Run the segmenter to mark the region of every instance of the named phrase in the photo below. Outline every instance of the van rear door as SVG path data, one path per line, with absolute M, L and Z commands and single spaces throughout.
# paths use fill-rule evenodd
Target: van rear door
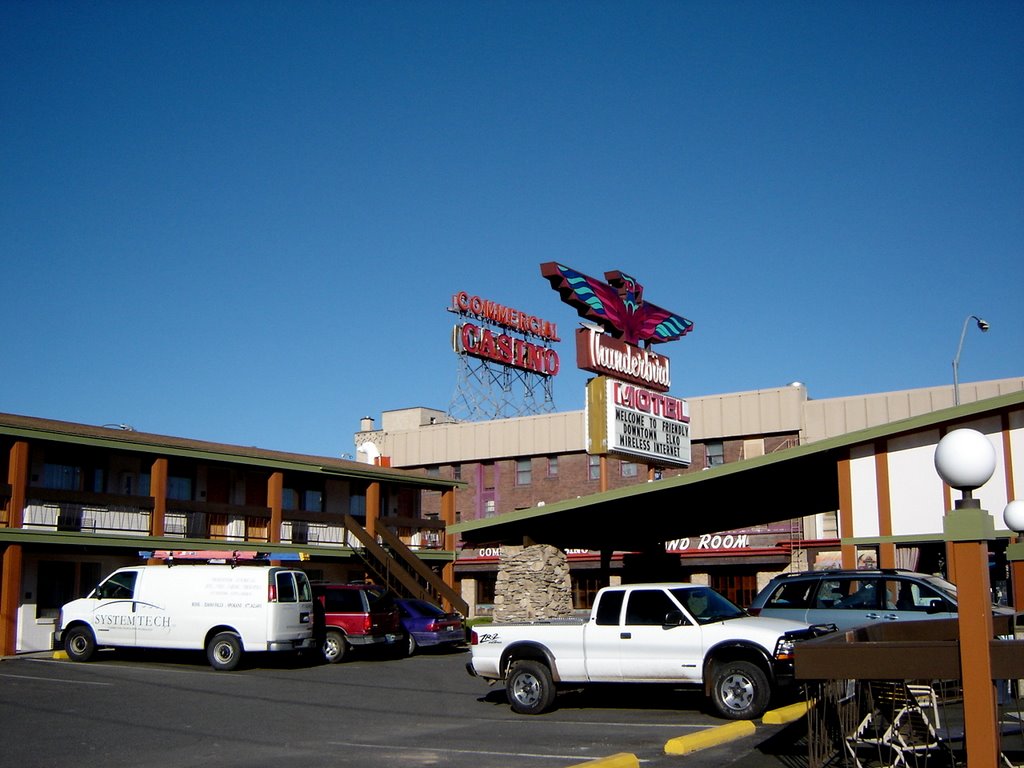
M 268 620 L 268 643 L 276 643 L 284 641 L 301 640 L 311 636 L 313 627 L 312 618 L 312 591 L 307 577 L 304 572 L 295 570 L 272 569 L 269 577 L 271 581 L 270 587 L 271 601 Z

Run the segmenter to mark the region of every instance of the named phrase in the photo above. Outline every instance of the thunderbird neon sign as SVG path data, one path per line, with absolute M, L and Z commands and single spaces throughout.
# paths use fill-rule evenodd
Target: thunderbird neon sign
M 629 344 L 643 346 L 675 340 L 692 331 L 693 322 L 646 301 L 643 297 L 643 286 L 634 278 L 620 271 L 605 272 L 605 283 L 556 262 L 541 263 L 541 273 L 559 293 L 563 302 L 575 308 L 580 316 L 601 325 L 608 334 Z

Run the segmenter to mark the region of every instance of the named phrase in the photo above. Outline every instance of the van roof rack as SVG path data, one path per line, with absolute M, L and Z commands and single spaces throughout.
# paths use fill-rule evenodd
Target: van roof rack
M 151 559 L 163 559 L 170 565 L 177 561 L 199 561 L 211 563 L 226 563 L 235 566 L 242 562 L 259 563 L 268 563 L 272 560 L 277 561 L 309 561 L 309 555 L 304 552 L 268 552 L 256 550 L 164 550 L 139 551 L 140 558 Z

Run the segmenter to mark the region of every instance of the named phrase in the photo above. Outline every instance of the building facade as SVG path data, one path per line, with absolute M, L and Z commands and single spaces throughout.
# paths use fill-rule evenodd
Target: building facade
M 354 439 L 360 453 L 387 457 L 392 466 L 420 470 L 433 477 L 467 484 L 457 495 L 455 517 L 460 521 L 484 519 L 607 490 L 631 487 L 756 458 L 952 407 L 954 394 L 949 386 L 822 400 L 812 400 L 802 385 L 689 399 L 692 464 L 687 468 L 652 467 L 629 459 L 588 455 L 585 449 L 586 418 L 582 411 L 483 422 L 453 423 L 442 411 L 420 408 L 384 412 L 379 429 L 366 418 Z M 775 573 L 790 569 L 838 567 L 842 560 L 841 537 L 878 529 L 877 515 L 848 521 L 842 534 L 839 505 L 831 511 L 787 520 L 766 505 L 763 524 L 667 540 L 664 551 L 678 563 L 680 577 L 709 584 L 744 606 Z M 462 546 L 456 541 L 455 579 L 472 613 L 487 613 L 492 605 L 500 546 Z M 618 551 L 612 559 L 610 577 L 596 551 L 569 550 L 575 605 L 586 608 L 594 592 L 628 565 L 630 553 Z M 943 546 L 935 544 L 900 548 L 897 565 L 938 573 L 946 567 Z M 960 385 L 961 402 L 968 403 L 1024 390 L 1024 378 Z M 879 563 L 880 547 L 865 542 L 856 555 L 864 567 Z M 440 503 L 428 493 L 422 502 L 425 512 Z M 765 499 L 765 505 L 785 503 L 781 500 Z M 913 529 L 913 519 L 899 523 Z

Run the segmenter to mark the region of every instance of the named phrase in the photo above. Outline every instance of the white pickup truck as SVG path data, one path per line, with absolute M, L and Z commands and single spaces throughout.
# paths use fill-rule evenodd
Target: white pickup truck
M 574 618 L 518 623 L 479 625 L 471 634 L 472 659 L 466 665 L 470 674 L 494 683 L 503 680 L 512 710 L 524 714 L 538 714 L 552 707 L 558 687 L 576 687 L 589 683 L 657 683 L 702 686 L 719 715 L 729 719 L 758 718 L 768 707 L 774 690 L 792 680 L 794 643 L 831 630 L 788 620 L 753 617 L 710 588 L 694 584 L 674 583 L 670 584 L 634 584 L 603 588 L 598 594 L 589 619 Z

